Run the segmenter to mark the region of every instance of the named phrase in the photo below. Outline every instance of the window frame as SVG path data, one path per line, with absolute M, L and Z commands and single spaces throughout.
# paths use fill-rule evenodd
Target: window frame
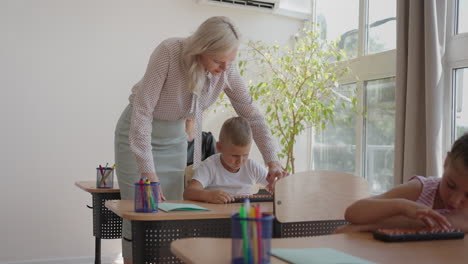
M 449 151 L 453 143 L 456 139 L 456 132 L 455 121 L 456 117 L 455 84 L 455 70 L 461 68 L 468 68 L 468 51 L 464 48 L 468 46 L 468 32 L 456 34 L 456 26 L 455 22 L 458 17 L 458 0 L 449 0 L 447 6 L 446 40 L 445 54 L 443 63 L 444 67 L 445 85 L 446 96 L 444 98 L 444 116 L 449 116 L 450 118 L 445 119 L 443 139 L 443 149 Z M 445 151 L 444 153 L 442 158 L 445 158 Z
M 340 84 L 356 83 L 358 94 L 357 93 L 358 103 L 358 109 L 362 110 L 366 101 L 365 84 L 369 81 L 388 78 L 396 76 L 396 49 L 376 53 L 366 54 L 366 49 L 368 34 L 368 0 L 359 0 L 358 46 L 357 57 L 347 61 L 353 76 L 346 76 L 339 80 Z M 366 145 L 365 138 L 366 124 L 366 120 L 364 116 L 358 115 L 356 119 L 356 140 L 355 175 L 361 176 L 367 179 L 366 170 L 366 152 L 365 154 Z M 314 158 L 312 147 L 309 147 L 307 169 L 311 171 Z M 319 0 L 313 0 L 312 6 L 313 10 L 312 19 L 313 23 L 317 21 L 317 11 L 316 7 Z M 312 131 L 307 133 L 308 143 L 313 144 L 314 140 Z M 358 75 L 358 81 L 354 78 Z

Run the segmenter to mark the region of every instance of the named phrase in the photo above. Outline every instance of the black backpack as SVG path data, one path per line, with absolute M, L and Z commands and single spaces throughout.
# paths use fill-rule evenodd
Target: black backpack
M 202 148 L 201 159 L 202 161 L 209 157 L 210 156 L 216 153 L 216 141 L 214 137 L 211 132 L 202 132 Z M 193 164 L 194 144 L 194 140 L 193 140 L 189 142 L 188 141 L 187 155 L 187 166 L 188 166 Z

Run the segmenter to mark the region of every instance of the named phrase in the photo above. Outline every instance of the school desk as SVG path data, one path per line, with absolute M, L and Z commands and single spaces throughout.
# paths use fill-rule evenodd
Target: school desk
M 340 234 L 310 237 L 292 238 L 280 238 L 272 239 L 272 248 L 332 248 L 363 259 L 380 264 L 411 263 L 438 264 L 442 263 L 459 264 L 466 264 L 468 259 L 468 235 L 464 239 L 452 240 L 429 241 L 390 243 L 374 240 L 371 233 L 350 233 L 346 234 Z M 185 263 L 192 264 L 205 264 L 209 263 L 226 264 L 231 264 L 231 239 L 227 238 L 187 238 L 174 241 L 171 244 L 171 252 Z M 271 256 L 271 263 L 288 263 Z
M 93 234 L 95 237 L 95 264 L 101 264 L 101 239 L 114 239 L 121 238 L 122 219 L 104 206 L 104 202 L 107 200 L 120 200 L 120 189 L 114 182 L 114 188 L 96 188 L 96 181 L 79 181 L 74 184 L 92 195 L 92 207 L 87 206 L 93 210 Z
M 231 215 L 238 212 L 241 203 L 223 204 L 214 204 L 192 201 L 166 201 L 174 203 L 186 203 L 195 204 L 209 209 L 209 211 L 179 211 L 165 212 L 160 210 L 156 213 L 140 213 L 134 212 L 134 201 L 130 200 L 114 200 L 112 201 L 106 201 L 105 206 L 118 215 L 123 218 L 131 220 L 132 232 L 133 263 L 182 263 L 170 252 L 170 243 L 175 240 L 183 238 L 194 237 L 222 237 L 226 238 L 231 236 Z M 272 213 L 273 209 L 272 202 L 261 202 L 261 207 L 263 212 Z

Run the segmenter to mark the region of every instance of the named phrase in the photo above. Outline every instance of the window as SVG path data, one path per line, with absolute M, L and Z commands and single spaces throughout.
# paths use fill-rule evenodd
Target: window
M 455 31 L 457 34 L 464 33 L 468 32 L 468 0 L 458 0 L 457 3 L 456 12 L 456 22 L 455 26 L 456 30 Z
M 373 192 L 380 193 L 392 188 L 393 184 L 394 150 L 395 112 L 395 77 L 369 81 L 365 81 L 365 107 L 366 111 L 365 122 L 365 170 L 365 174 Z
M 356 170 L 356 164 L 355 160 L 356 154 L 356 114 L 351 114 L 339 106 L 336 110 L 335 122 L 333 126 L 327 126 L 325 130 L 320 133 L 316 133 L 313 145 L 313 168 L 319 170 L 332 170 L 341 171 L 354 174 Z M 338 90 L 342 95 L 346 96 L 343 91 L 356 91 L 356 83 L 342 85 L 344 86 L 351 86 L 352 89 L 346 89 Z M 338 106 L 347 102 L 340 98 L 336 105 Z
M 468 51 L 466 48 L 468 45 L 468 0 L 452 0 L 448 2 L 447 27 L 446 63 L 447 67 L 446 76 L 447 81 L 446 85 L 447 89 L 447 94 L 451 95 L 446 101 L 447 108 L 451 114 L 452 118 L 447 121 L 446 127 L 450 129 L 446 131 L 447 137 L 445 149 L 449 150 L 453 142 L 459 137 L 468 131 Z
M 390 189 L 393 185 L 395 105 L 396 21 L 396 0 L 315 0 L 315 20 L 318 24 L 323 38 L 331 40 L 338 40 L 341 47 L 347 53 L 348 61 L 353 76 L 341 81 L 342 85 L 351 85 L 357 89 L 359 103 L 365 114 L 357 115 L 347 112 L 337 112 L 338 117 L 348 118 L 351 123 L 339 122 L 329 125 L 324 131 L 313 134 L 312 147 L 311 169 L 337 170 L 363 176 L 368 180 L 374 193 L 380 193 Z
M 388 50 L 396 49 L 396 4 L 395 0 L 373 0 L 368 2 L 368 11 L 367 36 L 366 54 L 369 54 L 381 52 Z
M 319 24 L 322 37 L 329 40 L 339 40 L 340 47 L 344 49 L 349 58 L 353 58 L 357 57 L 358 49 L 358 36 L 359 14 L 359 0 L 334 0 L 330 1 L 322 0 L 318 0 L 316 6 L 316 23 Z
M 468 68 L 463 68 L 459 69 L 454 69 L 454 88 L 455 92 L 454 103 L 454 112 L 455 116 L 454 121 L 454 129 L 455 139 L 461 136 L 465 133 L 468 133 Z

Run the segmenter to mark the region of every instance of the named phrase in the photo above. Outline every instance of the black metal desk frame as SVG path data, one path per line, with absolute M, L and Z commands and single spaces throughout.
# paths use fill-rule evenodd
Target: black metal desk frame
M 93 236 L 95 236 L 95 264 L 101 264 L 101 239 L 116 239 L 121 238 L 122 226 L 122 219 L 107 208 L 106 208 L 104 204 L 106 200 L 120 200 L 120 193 L 100 193 L 92 192 L 92 197 L 93 207 L 87 207 L 93 209 Z
M 183 238 L 198 237 L 229 238 L 231 235 L 231 218 L 222 218 L 220 219 L 200 219 L 178 220 L 144 221 L 131 220 L 132 230 L 132 235 L 133 263 L 149 264 L 164 263 L 183 263 L 181 260 L 174 256 L 170 250 L 170 243 L 175 240 Z
M 285 238 L 304 237 L 313 236 L 328 235 L 333 233 L 337 227 L 347 224 L 349 223 L 344 220 L 335 220 L 313 221 L 298 222 L 280 223 L 275 218 L 273 226 L 273 238 Z

